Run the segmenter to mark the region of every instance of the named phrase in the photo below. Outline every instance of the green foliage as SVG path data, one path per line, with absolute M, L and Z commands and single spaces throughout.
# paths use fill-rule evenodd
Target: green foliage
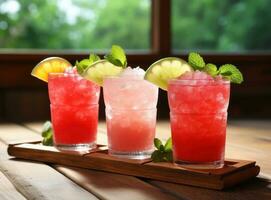
M 154 146 L 155 146 L 157 150 L 156 150 L 152 153 L 151 157 L 154 163 L 155 162 L 171 162 L 173 161 L 172 150 L 172 140 L 170 137 L 163 146 L 162 141 L 157 138 L 155 138 L 154 141 Z
M 150 1 L 146 0 L 129 0 L 125 1 L 111 0 L 98 1 L 90 0 L 74 0 L 70 1 L 62 0 L 55 1 L 49 0 L 15 0 L 19 5 L 19 9 L 14 13 L 0 10 L 0 48 L 23 48 L 46 49 L 106 49 L 114 43 L 120 44 L 126 49 L 148 49 L 150 46 Z M 8 0 L 0 1 L 0 7 L 7 4 Z
M 87 0 L 74 0 L 70 1 L 60 0 L 56 1 L 48 0 L 14 0 L 19 4 L 19 9 L 15 12 L 0 9 L 0 48 L 61 49 L 106 49 L 113 44 L 118 44 L 127 49 L 146 49 L 150 48 L 150 38 L 151 26 L 150 13 L 151 11 L 150 0 L 126 0 L 125 2 L 118 0 L 105 0 L 101 1 Z M 173 48 L 179 50 L 204 50 L 227 51 L 231 52 L 253 50 L 262 50 L 271 49 L 271 26 L 267 26 L 271 20 L 270 4 L 269 0 L 224 1 L 210 0 L 191 0 L 188 4 L 186 0 L 172 0 L 172 39 Z M 0 3 L 1 8 L 7 4 L 8 0 L 2 0 Z
M 271 22 L 270 0 L 250 0 L 242 1 L 238 0 L 234 1 L 226 0 L 227 1 L 207 0 L 190 0 L 188 4 L 186 0 L 172 0 L 172 31 L 173 35 L 172 45 L 175 50 L 183 50 L 192 51 L 209 50 L 234 52 L 239 51 L 244 52 L 248 50 L 264 50 L 271 49 L 271 26 L 267 25 Z

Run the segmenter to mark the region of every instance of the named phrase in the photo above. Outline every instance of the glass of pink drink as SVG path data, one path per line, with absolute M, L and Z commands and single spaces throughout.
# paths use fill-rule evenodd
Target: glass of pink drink
M 193 73 L 188 73 L 184 75 L 179 79 L 169 81 L 168 93 L 168 97 L 170 109 L 170 115 L 173 149 L 173 154 L 174 162 L 181 165 L 194 168 L 218 168 L 223 166 L 224 159 L 227 119 L 227 110 L 229 102 L 230 90 L 230 82 L 218 77 L 214 79 L 208 75 L 202 72 L 197 72 Z
M 105 104 L 106 106 L 106 120 L 108 140 L 109 154 L 121 157 L 136 159 L 140 159 L 149 158 L 153 150 L 153 142 L 155 134 L 156 116 L 157 109 L 156 108 L 158 96 L 158 88 L 154 85 L 144 80 L 143 77 L 145 72 L 141 69 L 135 69 L 127 68 L 120 77 L 110 77 L 105 79 L 103 87 Z
M 66 150 L 84 150 L 91 149 L 96 147 L 96 141 L 98 118 L 98 110 L 99 106 L 98 104 L 100 92 L 100 87 L 96 84 L 82 78 L 74 70 L 69 73 L 49 74 L 48 87 L 50 100 L 51 116 L 54 133 L 54 145 L 58 148 Z

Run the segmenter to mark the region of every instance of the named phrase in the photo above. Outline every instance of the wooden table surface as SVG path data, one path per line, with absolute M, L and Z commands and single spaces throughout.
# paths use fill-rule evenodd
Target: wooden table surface
M 227 134 L 226 157 L 231 158 L 251 160 L 255 160 L 261 168 L 260 176 L 233 188 L 222 191 L 217 191 L 188 186 L 138 178 L 122 175 L 90 170 L 54 165 L 50 165 L 11 158 L 7 155 L 6 150 L 8 144 L 41 139 L 40 134 L 42 123 L 28 123 L 24 124 L 8 123 L 0 123 L 0 200 L 50 199 L 54 200 L 63 199 L 78 199 L 82 200 L 87 199 L 93 199 L 118 200 L 127 199 L 131 200 L 178 199 L 197 199 L 201 200 L 210 199 L 243 199 L 248 200 L 253 199 L 271 199 L 271 121 L 242 121 L 230 121 L 228 127 Z M 170 136 L 169 122 L 158 122 L 157 127 L 157 137 L 165 140 Z M 99 123 L 98 143 L 107 144 L 106 134 L 105 123 Z

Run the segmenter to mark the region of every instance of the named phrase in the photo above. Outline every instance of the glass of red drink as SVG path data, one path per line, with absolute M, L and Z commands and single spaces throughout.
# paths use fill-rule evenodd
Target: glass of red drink
M 202 76 L 203 72 L 195 72 L 201 74 L 196 78 L 186 78 L 171 80 L 169 82 L 168 93 L 168 97 L 170 109 L 170 117 L 172 137 L 174 162 L 183 166 L 195 168 L 217 168 L 222 167 L 224 163 L 225 141 L 226 137 L 227 115 L 227 110 L 229 102 L 230 90 L 230 82 L 219 77 L 217 78 L 213 78 L 207 75 Z
M 98 104 L 100 92 L 100 87 L 92 82 L 84 79 L 74 72 L 72 73 L 65 73 L 49 74 L 48 84 L 48 88 L 50 100 L 51 116 L 54 133 L 54 145 L 58 148 L 66 150 L 82 150 L 91 149 L 96 147 L 96 140 L 98 120 L 98 110 L 99 106 Z

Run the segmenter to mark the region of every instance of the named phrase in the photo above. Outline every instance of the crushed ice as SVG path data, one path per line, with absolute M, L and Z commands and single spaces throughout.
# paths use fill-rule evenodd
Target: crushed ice
M 130 76 L 135 77 L 142 78 L 142 80 L 145 74 L 145 72 L 142 68 L 138 67 L 134 68 L 128 67 L 120 74 L 120 77 L 132 77 Z

